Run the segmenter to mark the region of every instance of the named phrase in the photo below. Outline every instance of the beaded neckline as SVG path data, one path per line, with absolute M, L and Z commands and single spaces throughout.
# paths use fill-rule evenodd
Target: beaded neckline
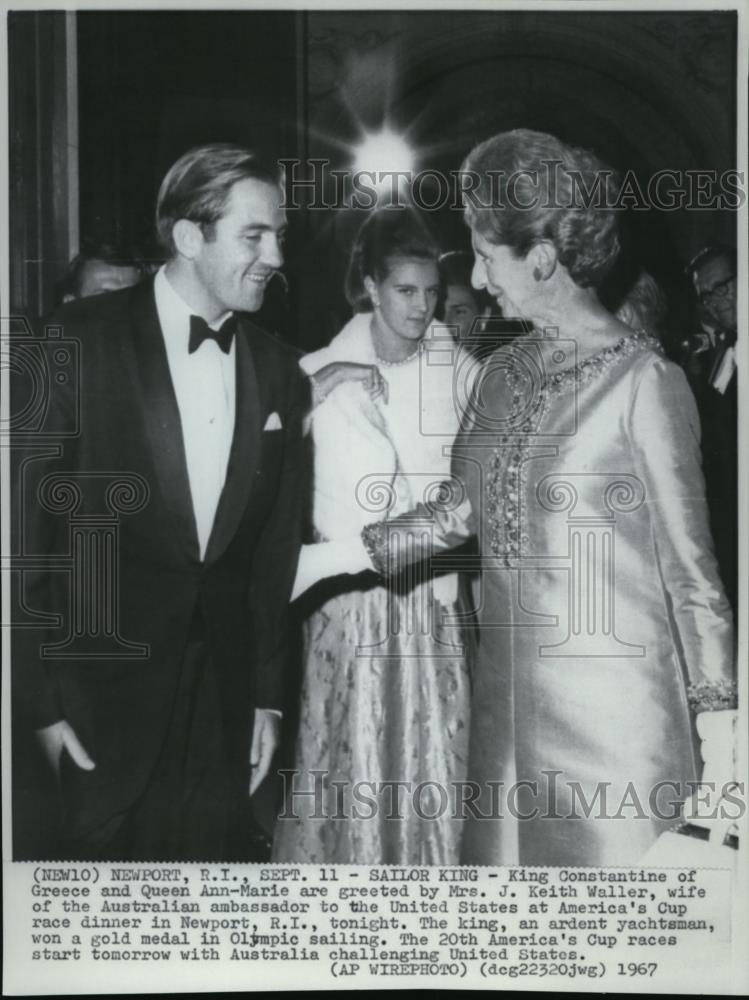
M 545 377 L 542 383 L 543 388 L 555 393 L 561 393 L 581 383 L 590 381 L 624 359 L 639 351 L 649 349 L 663 355 L 663 349 L 659 341 L 645 331 L 640 330 L 624 336 L 614 345 L 604 348 L 596 354 L 590 356 L 568 368 Z
M 509 420 L 511 432 L 501 436 L 491 456 L 486 486 L 489 503 L 489 541 L 492 553 L 507 567 L 516 566 L 528 538 L 523 525 L 523 497 L 526 487 L 526 465 L 531 437 L 537 433 L 545 415 L 549 398 L 573 390 L 581 383 L 588 383 L 621 361 L 639 351 L 650 349 L 662 355 L 664 351 L 657 339 L 643 331 L 634 331 L 614 344 L 568 368 L 545 377 L 530 398 L 533 406 L 526 408 L 528 390 L 532 388 L 527 375 L 508 368 L 505 375 L 513 392 Z
M 509 411 L 509 423 L 513 433 L 526 434 L 537 434 L 550 399 L 574 391 L 606 372 L 615 365 L 637 352 L 650 349 L 662 354 L 662 349 L 658 341 L 644 331 L 634 331 L 614 344 L 565 369 L 550 373 L 538 372 L 538 361 L 532 365 L 520 364 L 518 356 L 523 350 L 522 344 L 516 341 L 508 348 L 511 360 L 505 371 L 505 380 L 512 393 L 512 398 Z

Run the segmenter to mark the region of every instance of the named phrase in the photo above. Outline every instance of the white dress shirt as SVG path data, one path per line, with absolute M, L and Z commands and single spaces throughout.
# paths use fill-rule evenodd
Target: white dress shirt
M 234 430 L 236 385 L 235 357 L 236 344 L 233 338 L 229 353 L 225 354 L 214 340 L 206 340 L 192 355 L 188 351 L 191 315 L 195 313 L 174 289 L 162 267 L 156 275 L 154 288 L 157 312 L 165 344 L 170 374 L 180 414 L 188 476 L 200 548 L 200 558 L 204 558 L 226 476 Z M 229 314 L 227 313 L 209 326 L 217 330 Z

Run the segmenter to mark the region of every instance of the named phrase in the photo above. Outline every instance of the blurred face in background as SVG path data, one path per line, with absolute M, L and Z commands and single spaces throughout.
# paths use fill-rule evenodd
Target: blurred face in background
M 117 265 L 100 260 L 93 259 L 84 262 L 78 282 L 77 295 L 67 294 L 64 301 L 69 301 L 75 298 L 85 298 L 133 286 L 140 282 L 142 275 L 138 267 L 127 265 Z
M 479 303 L 472 289 L 468 286 L 455 284 L 448 284 L 444 307 L 444 317 L 443 322 L 448 326 L 457 328 L 457 339 L 462 340 L 468 337 L 475 318 L 480 315 Z
M 736 273 L 730 261 L 722 257 L 717 257 L 702 264 L 694 271 L 693 278 L 696 292 L 703 307 L 721 328 L 733 331 L 737 330 L 737 304 L 736 300 L 737 286 Z

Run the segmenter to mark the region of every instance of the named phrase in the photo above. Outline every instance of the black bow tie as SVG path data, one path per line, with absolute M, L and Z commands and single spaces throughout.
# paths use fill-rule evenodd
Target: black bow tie
M 214 340 L 225 354 L 229 353 L 233 337 L 236 330 L 236 317 L 232 314 L 224 322 L 218 330 L 213 330 L 202 317 L 194 315 L 190 316 L 190 333 L 188 347 L 188 351 L 191 355 L 200 347 L 205 340 Z

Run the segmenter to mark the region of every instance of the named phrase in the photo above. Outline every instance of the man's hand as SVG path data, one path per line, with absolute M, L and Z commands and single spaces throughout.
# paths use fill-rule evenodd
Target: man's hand
M 256 709 L 250 756 L 251 774 L 249 788 L 249 796 L 253 795 L 264 779 L 269 771 L 272 759 L 279 742 L 281 717 L 277 712 L 265 709 Z
M 56 776 L 59 780 L 61 755 L 64 748 L 78 767 L 84 770 L 93 770 L 96 766 L 94 762 L 89 756 L 77 737 L 73 729 L 67 721 L 63 720 L 36 731 L 36 735 L 43 752 Z

